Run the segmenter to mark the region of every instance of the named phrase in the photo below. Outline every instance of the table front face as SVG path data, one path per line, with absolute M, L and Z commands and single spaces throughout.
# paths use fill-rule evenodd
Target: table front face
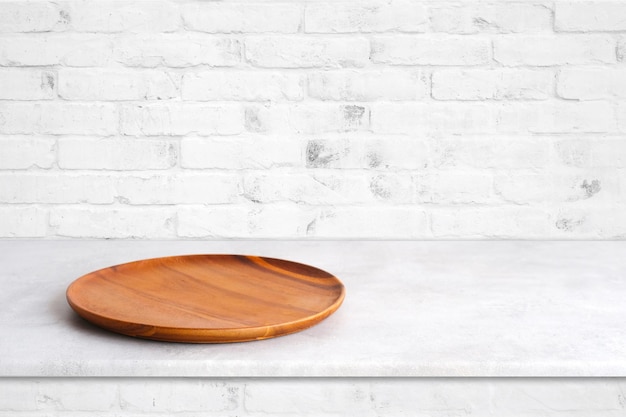
M 626 293 L 626 242 L 496 242 L 230 241 L 189 242 L 171 241 L 0 241 L 1 285 L 0 329 L 5 337 L 0 338 L 0 376 L 214 376 L 219 377 L 318 376 L 626 376 L 626 303 L 622 303 Z M 138 259 L 201 253 L 243 253 L 284 259 L 316 266 L 342 279 L 348 294 L 341 309 L 320 324 L 300 333 L 262 341 L 224 345 L 190 345 L 140 340 L 106 332 L 83 321 L 73 313 L 65 301 L 65 289 L 74 279 L 93 270 Z

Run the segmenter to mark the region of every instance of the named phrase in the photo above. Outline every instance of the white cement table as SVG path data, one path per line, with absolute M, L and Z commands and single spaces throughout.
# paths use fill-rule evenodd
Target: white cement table
M 526 377 L 520 389 L 527 393 L 535 387 L 540 394 L 556 389 L 557 397 L 577 399 L 580 410 L 594 411 L 595 415 L 626 415 L 626 312 L 626 242 L 555 242 L 275 241 L 0 241 L 0 389 L 27 384 L 16 395 L 28 396 L 55 380 L 57 386 L 90 386 L 85 377 L 116 377 L 97 384 L 114 384 L 117 398 L 107 410 L 119 411 L 134 398 L 131 394 L 122 402 L 120 391 L 144 377 L 171 390 L 193 381 L 216 381 L 243 390 L 237 415 L 254 415 L 249 393 L 253 386 L 273 405 L 271 387 L 284 389 L 284 377 L 295 378 L 289 386 L 311 391 L 310 381 L 363 391 L 392 392 L 398 377 L 403 377 L 400 392 L 407 387 L 430 392 L 437 386 L 424 381 L 436 381 L 449 392 L 496 392 L 512 384 L 501 377 Z M 234 253 L 276 257 L 314 265 L 333 273 L 345 283 L 347 294 L 343 307 L 321 324 L 296 334 L 261 341 L 218 345 L 176 344 L 137 339 L 111 333 L 88 324 L 73 313 L 65 301 L 65 288 L 76 278 L 95 269 L 143 258 L 196 253 Z M 0 398 L 0 412 L 48 412 L 50 408 L 4 406 Z M 326 414 L 318 409 L 316 415 L 330 415 L 354 400 L 339 402 Z M 580 402 L 581 392 L 597 392 L 587 405 Z M 544 416 L 559 408 L 544 398 Z M 320 391 L 319 396 L 328 397 L 328 391 Z M 375 409 L 364 407 L 365 415 Z M 487 405 L 493 410 L 495 398 Z M 505 407 L 497 412 L 507 416 Z M 598 403 L 597 395 L 607 397 Z M 485 377 L 468 380 L 461 377 Z

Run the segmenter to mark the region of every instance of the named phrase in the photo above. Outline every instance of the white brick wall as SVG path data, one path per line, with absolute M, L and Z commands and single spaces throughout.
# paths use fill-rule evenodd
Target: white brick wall
M 25 1 L 0 0 L 0 237 L 191 238 L 513 238 L 626 238 L 626 63 L 626 4 L 620 1 L 568 0 L 439 1 L 401 0 L 292 0 L 162 0 Z
M 540 416 L 550 417 L 571 416 L 620 417 L 624 414 L 625 378 L 578 378 L 570 379 L 548 378 L 297 378 L 228 379 L 181 378 L 177 379 L 155 378 L 24 378 L 16 379 L 0 378 L 0 417 L 97 416 L 165 416 L 198 417 L 239 416 L 243 417 L 266 416 L 292 416 L 331 417 L 353 415 L 368 417 L 388 417 L 408 415 L 441 417 L 448 416 L 497 416 L 501 417 Z

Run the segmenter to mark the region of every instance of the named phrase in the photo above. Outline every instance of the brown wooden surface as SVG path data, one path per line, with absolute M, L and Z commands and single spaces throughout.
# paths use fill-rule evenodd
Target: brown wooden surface
M 110 267 L 90 273 L 74 281 L 67 289 L 67 299 L 70 305 L 80 316 L 99 326 L 115 332 L 137 337 L 167 341 L 202 343 L 223 343 L 264 339 L 300 331 L 321 321 L 335 311 L 341 304 L 345 295 L 344 286 L 336 277 L 322 270 L 306 265 L 278 259 L 236 255 L 188 255 L 144 260 Z

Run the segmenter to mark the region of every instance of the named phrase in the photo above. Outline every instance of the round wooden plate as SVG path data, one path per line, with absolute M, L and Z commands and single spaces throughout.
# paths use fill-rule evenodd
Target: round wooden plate
M 318 323 L 338 309 L 345 297 L 345 289 L 340 280 L 325 271 L 303 264 L 272 258 L 237 255 L 187 255 L 144 260 L 118 265 L 92 272 L 77 279 L 67 288 L 67 299 L 71 307 L 83 318 L 105 329 L 131 336 L 165 341 L 203 343 L 223 343 L 264 339 L 297 332 Z

